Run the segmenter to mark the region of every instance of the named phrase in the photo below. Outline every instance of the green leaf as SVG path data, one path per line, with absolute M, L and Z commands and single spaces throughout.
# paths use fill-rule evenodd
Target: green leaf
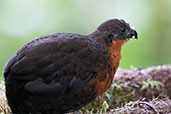
M 109 93 L 107 91 L 105 94 L 108 100 L 111 101 L 111 97 Z

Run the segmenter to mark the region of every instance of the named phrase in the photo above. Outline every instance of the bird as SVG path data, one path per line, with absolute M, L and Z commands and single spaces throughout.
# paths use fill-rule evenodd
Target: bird
M 113 18 L 115 19 L 109 19 L 105 21 L 100 25 L 99 25 L 95 31 L 89 34 L 85 35 L 70 33 L 58 33 L 39 37 L 27 43 L 20 48 L 7 62 L 5 66 L 3 71 L 5 83 L 7 100 L 12 112 L 18 114 L 38 113 L 43 114 L 63 114 L 75 111 L 80 109 L 90 103 L 95 99 L 105 93 L 112 83 L 116 71 L 119 65 L 121 58 L 121 49 L 123 45 L 130 39 L 138 39 L 138 35 L 136 31 L 127 23 L 122 19 Z

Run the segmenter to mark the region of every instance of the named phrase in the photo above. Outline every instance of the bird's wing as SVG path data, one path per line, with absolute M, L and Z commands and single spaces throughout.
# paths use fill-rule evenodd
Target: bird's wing
M 8 79 L 8 76 L 11 76 L 17 80 L 22 80 L 27 82 L 24 87 L 27 92 L 34 94 L 48 94 L 56 92 L 77 86 L 86 85 L 88 82 L 95 83 L 91 81 L 94 80 L 97 74 L 95 70 L 98 65 L 100 61 L 105 61 L 104 57 L 104 53 L 100 51 L 98 44 L 93 40 L 89 38 L 84 38 L 84 36 L 74 35 L 68 35 L 62 34 L 57 37 L 51 38 L 53 36 L 48 36 L 48 38 L 40 39 L 35 40 L 27 44 L 20 49 L 15 56 L 12 57 L 8 62 L 4 70 L 4 74 L 6 79 Z

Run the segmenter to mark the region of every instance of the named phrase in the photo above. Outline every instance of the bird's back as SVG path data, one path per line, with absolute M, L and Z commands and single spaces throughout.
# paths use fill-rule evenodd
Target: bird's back
M 6 93 L 10 107 L 11 107 L 13 112 L 20 113 L 38 112 L 47 113 L 64 113 L 76 110 L 94 100 L 97 95 L 97 78 L 98 80 L 100 75 L 102 81 L 107 71 L 109 74 L 110 63 L 107 50 L 101 47 L 101 45 L 95 40 L 86 36 L 75 34 L 67 34 L 62 33 L 41 37 L 30 42 L 25 45 L 9 60 L 4 69 L 4 74 L 6 83 Z

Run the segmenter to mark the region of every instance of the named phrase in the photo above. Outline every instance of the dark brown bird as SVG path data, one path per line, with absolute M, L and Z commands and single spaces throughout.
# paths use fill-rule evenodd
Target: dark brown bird
M 121 58 L 121 46 L 131 38 L 137 38 L 137 32 L 130 28 L 129 24 L 125 23 L 125 21 L 116 19 L 111 19 L 103 23 L 91 34 L 87 35 L 83 35 L 67 33 L 59 33 L 51 35 L 40 37 L 26 44 L 20 48 L 14 56 L 10 58 L 10 59 L 5 66 L 4 71 L 5 82 L 7 99 L 13 113 L 20 114 L 34 113 L 51 114 L 59 114 L 71 112 L 77 110 L 91 102 L 97 97 L 101 95 L 110 87 Z

